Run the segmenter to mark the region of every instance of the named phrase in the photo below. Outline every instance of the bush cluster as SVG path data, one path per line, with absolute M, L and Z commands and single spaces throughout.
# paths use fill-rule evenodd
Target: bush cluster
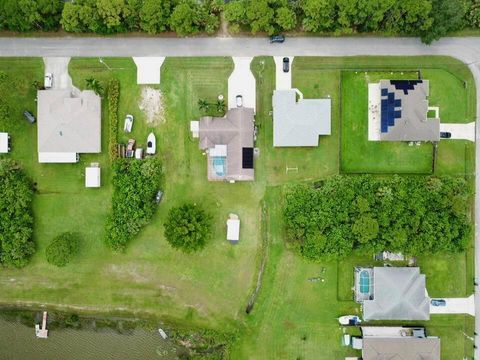
M 66 232 L 59 235 L 52 240 L 46 249 L 46 259 L 49 263 L 59 267 L 62 267 L 68 264 L 70 261 L 78 252 L 80 244 L 80 235 L 77 233 L 70 232 Z
M 17 163 L 11 160 L 5 159 L 0 160 L 0 263 L 7 266 L 21 267 L 26 265 L 30 257 L 35 251 L 35 245 L 32 237 L 33 231 L 33 216 L 32 209 L 33 189 L 30 181 Z
M 112 79 L 109 83 L 107 93 L 109 114 L 109 153 L 111 161 L 115 160 L 118 156 L 118 152 L 117 148 L 118 144 L 118 108 L 120 92 L 120 82 L 116 79 Z
M 314 260 L 325 258 L 344 258 L 356 248 L 367 252 L 391 251 L 414 255 L 444 251 L 452 252 L 463 251 L 471 239 L 471 190 L 464 179 L 448 177 L 432 177 L 396 176 L 386 179 L 366 176 L 337 176 L 317 183 L 315 187 L 304 185 L 293 186 L 287 193 L 284 214 L 288 239 L 304 257 Z
M 208 240 L 211 236 L 212 222 L 212 217 L 201 208 L 194 204 L 185 204 L 181 206 L 171 208 L 164 225 L 165 233 L 165 237 L 172 247 L 188 253 L 200 250 L 204 248 Z
M 155 199 L 157 193 L 159 189 L 162 176 L 162 168 L 161 163 L 158 158 L 153 157 L 142 160 L 128 159 L 118 159 L 113 162 L 113 185 L 112 208 L 111 214 L 107 217 L 105 241 L 108 246 L 113 249 L 119 251 L 123 251 L 128 243 L 140 230 L 143 226 L 147 224 L 153 215 L 157 206 Z

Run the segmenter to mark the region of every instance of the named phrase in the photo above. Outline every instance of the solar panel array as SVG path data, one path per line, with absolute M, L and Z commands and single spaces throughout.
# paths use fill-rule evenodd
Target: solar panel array
M 395 99 L 395 92 L 389 92 L 387 88 L 381 88 L 381 133 L 387 133 L 389 127 L 395 125 L 395 119 L 400 118 L 401 116 L 401 99 Z
M 242 148 L 242 168 L 245 169 L 253 169 L 254 165 L 253 163 L 254 159 L 254 149 L 250 147 L 246 147 Z
M 407 95 L 409 90 L 413 90 L 416 85 L 423 82 L 422 80 L 390 80 L 390 84 L 395 86 L 396 91 L 397 90 L 403 90 L 404 94 Z

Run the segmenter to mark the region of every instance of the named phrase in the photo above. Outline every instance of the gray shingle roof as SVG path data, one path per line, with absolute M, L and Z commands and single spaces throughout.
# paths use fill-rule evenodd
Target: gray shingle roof
M 431 338 L 416 338 L 412 337 L 402 338 L 380 338 L 371 337 L 363 339 L 363 343 L 362 356 L 363 360 L 440 360 L 440 339 L 435 337 Z
M 430 316 L 430 308 L 429 299 L 426 294 L 425 285 L 425 275 L 420 273 L 419 267 L 375 267 L 373 277 L 373 300 L 365 300 L 363 303 L 363 316 L 366 321 L 373 320 L 428 320 Z
M 319 135 L 331 135 L 331 99 L 300 99 L 297 103 L 295 89 L 290 90 L 275 90 L 273 96 L 273 113 L 274 131 L 273 142 L 275 147 L 318 146 Z
M 93 91 L 83 91 L 77 95 L 73 95 L 71 90 L 57 90 L 52 89 L 38 91 L 38 152 L 57 152 L 61 153 L 65 152 L 76 153 L 99 153 L 101 150 L 101 104 L 100 97 L 96 95 Z

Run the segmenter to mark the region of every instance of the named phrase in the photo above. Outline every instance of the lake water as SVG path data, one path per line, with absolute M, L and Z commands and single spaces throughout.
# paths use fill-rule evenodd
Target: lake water
M 58 329 L 50 330 L 48 339 L 37 339 L 35 335 L 34 324 L 30 327 L 26 326 L 19 322 L 0 319 L 0 360 L 7 360 L 94 360 L 106 360 L 110 359 L 121 360 L 126 359 L 131 360 L 140 359 L 144 360 L 151 359 L 176 359 L 176 353 L 174 345 L 170 342 L 162 339 L 156 330 L 151 331 L 140 329 L 134 329 L 130 335 L 120 334 L 112 329 L 90 330 Z

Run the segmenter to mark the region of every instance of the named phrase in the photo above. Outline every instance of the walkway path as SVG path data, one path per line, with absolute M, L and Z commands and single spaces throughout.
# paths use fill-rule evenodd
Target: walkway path
M 475 311 L 474 294 L 466 298 L 441 298 L 446 301 L 446 306 L 436 306 L 430 305 L 430 314 L 467 314 L 475 316 Z
M 43 59 L 45 66 L 45 73 L 53 73 L 53 78 L 52 89 L 70 89 L 73 87 L 71 78 L 68 72 L 68 67 L 70 59 L 69 57 L 44 57 Z
M 451 139 L 461 139 L 470 141 L 475 142 L 475 121 L 470 123 L 440 123 L 440 132 L 451 132 Z
M 234 69 L 228 80 L 228 109 L 236 107 L 236 96 L 241 94 L 243 101 L 243 106 L 256 109 L 256 81 L 254 76 L 252 73 L 250 68 L 253 57 L 233 57 Z
M 276 66 L 276 90 L 288 90 L 292 88 L 292 65 L 294 57 L 292 56 L 285 56 L 285 57 L 289 58 L 289 71 L 284 73 L 283 68 L 283 60 L 284 56 L 276 56 L 275 55 L 274 59 Z
M 166 57 L 132 57 L 137 67 L 137 84 L 160 84 L 161 67 Z

